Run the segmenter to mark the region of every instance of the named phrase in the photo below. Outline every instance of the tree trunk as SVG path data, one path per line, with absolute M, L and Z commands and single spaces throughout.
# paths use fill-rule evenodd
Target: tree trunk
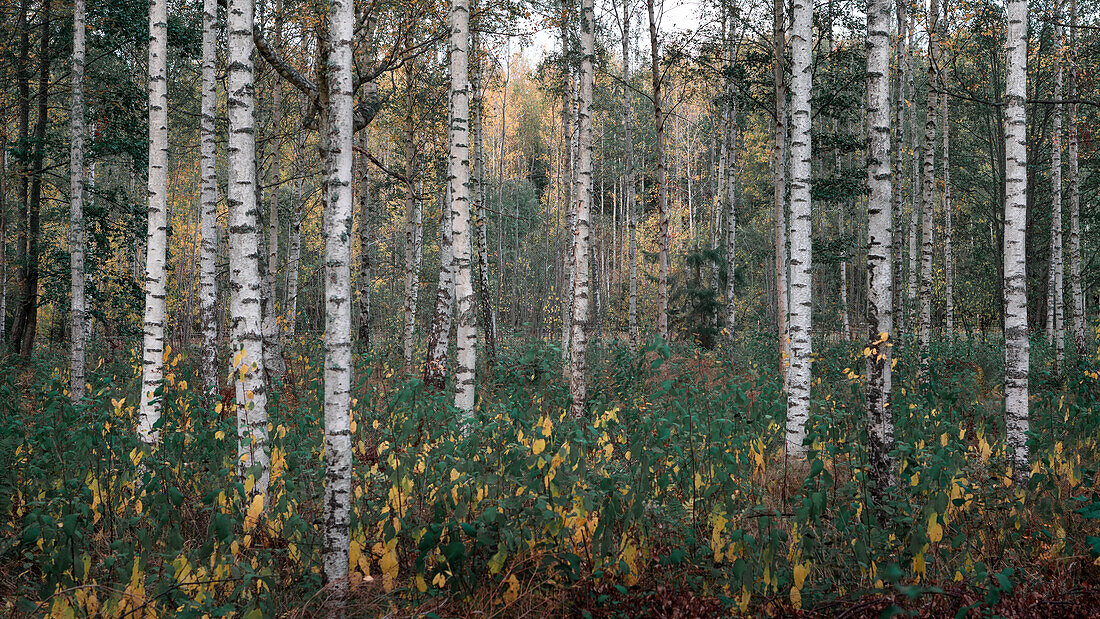
M 954 302 L 953 298 L 954 284 L 953 233 L 953 207 L 951 201 L 950 159 L 950 133 L 949 98 L 945 91 L 941 96 L 941 121 L 943 136 L 943 146 L 942 159 L 944 184 L 942 198 L 944 214 L 944 259 L 945 281 L 945 336 L 949 342 L 954 340 Z
M 775 91 L 774 120 L 774 146 L 772 156 L 773 199 L 775 260 L 777 329 L 780 357 L 779 369 L 783 380 L 784 392 L 789 388 L 790 342 L 788 325 L 789 305 L 787 231 L 786 205 L 787 191 L 786 167 L 787 151 L 787 117 L 785 57 L 787 48 L 786 33 L 785 0 L 773 0 L 773 74 Z
M 351 301 L 350 266 L 352 223 L 353 57 L 354 8 L 351 0 L 330 0 L 327 43 L 329 56 L 323 65 L 327 71 L 328 113 L 323 159 L 327 165 L 325 217 L 325 362 L 324 366 L 325 452 L 324 527 L 322 553 L 324 583 L 332 590 L 329 606 L 329 615 L 341 616 L 346 603 L 351 509 L 351 485 L 352 463 L 350 422 L 353 361 L 351 351 Z
M 298 300 L 301 241 L 301 224 L 305 198 L 304 190 L 305 186 L 303 174 L 306 166 L 305 157 L 305 149 L 306 143 L 305 132 L 299 132 L 296 142 L 295 153 L 298 171 L 296 175 L 295 186 L 296 197 L 293 212 L 288 231 L 289 243 L 286 262 L 286 280 L 284 288 L 284 303 L 286 314 L 286 338 L 292 342 L 295 336 L 298 311 Z
M 725 166 L 722 172 L 725 179 L 726 229 L 726 265 L 727 275 L 725 323 L 731 342 L 736 330 L 736 292 L 735 287 L 736 255 L 737 193 L 738 145 L 739 131 L 737 119 L 737 102 L 733 78 L 728 76 L 726 86 L 726 106 L 727 130 Z M 728 71 L 732 77 L 737 62 L 737 48 L 735 43 L 734 28 L 735 22 L 731 22 L 729 36 L 727 43 Z
M 264 233 L 260 225 L 256 186 L 254 74 L 252 60 L 253 43 L 252 36 L 254 6 L 252 0 L 231 0 L 228 10 L 228 65 L 227 90 L 229 117 L 229 130 L 227 151 L 230 173 L 227 194 L 229 242 L 229 312 L 232 359 L 230 364 L 231 376 L 235 379 L 238 446 L 238 468 L 242 482 L 253 479 L 250 500 L 257 496 L 266 503 L 269 475 L 264 345 L 262 308 L 261 237 Z
M 422 217 L 420 203 L 417 198 L 415 182 L 417 171 L 414 116 L 413 111 L 415 105 L 413 80 L 415 75 L 415 64 L 411 62 L 406 64 L 405 171 L 405 254 L 403 330 L 403 351 L 406 370 L 411 370 L 413 351 L 415 340 L 416 317 L 419 287 L 419 272 L 418 247 L 421 235 Z
M 573 249 L 574 274 L 575 282 L 572 293 L 573 302 L 570 373 L 570 391 L 572 398 L 571 414 L 578 419 L 585 414 L 587 402 L 587 380 L 586 376 L 587 332 L 589 320 L 589 247 L 591 231 L 593 129 L 591 111 L 593 101 L 595 30 L 593 0 L 581 0 L 579 35 L 582 53 L 579 76 L 579 102 L 577 118 L 579 134 L 578 139 L 579 144 L 575 188 L 575 212 L 576 232 L 574 236 Z
M 450 64 L 452 121 L 448 161 L 455 274 L 456 344 L 455 408 L 459 411 L 461 428 L 465 433 L 471 430 L 476 392 L 476 314 L 471 259 L 472 234 L 470 217 L 469 94 L 468 52 L 469 44 L 469 0 L 451 0 Z
M 450 188 L 448 187 L 445 198 L 440 201 L 439 243 L 440 269 L 432 325 L 428 339 L 428 356 L 424 371 L 424 380 L 428 386 L 440 391 L 445 387 L 447 358 L 454 306 L 454 270 L 450 209 Z
M 897 34 L 895 44 L 895 62 L 897 69 L 895 86 L 896 96 L 893 122 L 894 140 L 894 150 L 892 168 L 895 181 L 892 190 L 891 212 L 898 220 L 892 231 L 893 263 L 894 268 L 892 292 L 894 300 L 895 333 L 891 333 L 897 343 L 896 334 L 905 330 L 905 312 L 902 308 L 901 292 L 903 288 L 902 281 L 902 232 L 905 226 L 901 225 L 902 203 L 901 171 L 905 148 L 904 132 L 905 112 L 907 105 L 905 87 L 907 71 L 906 18 L 906 0 L 896 0 Z
M 812 296 L 811 198 L 810 194 L 812 149 L 811 140 L 811 105 L 810 100 L 812 84 L 811 47 L 813 6 L 809 0 L 794 0 L 792 12 L 791 184 L 790 333 L 791 360 L 789 381 L 786 443 L 788 455 L 801 459 L 805 454 L 806 424 L 808 419 L 812 368 L 811 364 Z
M 266 373 L 281 377 L 287 370 L 283 354 L 282 335 L 277 311 L 276 277 L 278 270 L 279 197 L 281 183 L 282 129 L 283 120 L 281 82 L 277 75 L 272 75 L 272 161 L 265 174 L 269 197 L 266 221 L 266 235 L 263 227 L 258 232 L 265 252 L 261 259 L 263 320 L 262 324 Z M 275 45 L 281 43 L 283 18 L 282 0 L 277 0 L 275 20 Z M 257 209 L 263 209 L 262 202 L 258 202 Z
M 358 157 L 359 195 L 359 310 L 358 337 L 364 351 L 369 351 L 371 347 L 370 331 L 371 321 L 372 266 L 371 247 L 372 226 L 370 200 L 371 182 L 369 165 L 366 155 L 368 131 L 361 131 L 361 152 Z
M 161 416 L 161 399 L 157 391 L 162 387 L 165 337 L 164 330 L 166 287 L 167 176 L 168 172 L 167 89 L 167 9 L 165 0 L 151 0 L 149 8 L 150 35 L 149 50 L 149 122 L 148 191 L 144 325 L 142 385 L 137 432 L 140 440 L 147 445 L 159 444 L 159 429 L 155 427 Z
M 473 182 L 476 189 L 475 194 L 476 236 L 478 263 L 478 304 L 485 340 L 486 362 L 491 367 L 496 365 L 496 311 L 494 307 L 489 274 L 489 259 L 487 237 L 487 222 L 485 168 L 484 158 L 483 119 L 484 113 L 482 93 L 480 82 L 480 69 L 474 72 L 473 130 L 475 141 L 475 150 Z
M 1085 313 L 1084 299 L 1082 291 L 1080 238 L 1080 197 L 1078 161 L 1078 105 L 1075 101 L 1077 96 L 1077 0 L 1070 0 L 1070 69 L 1068 77 L 1068 94 L 1071 102 L 1068 106 L 1068 119 L 1069 129 L 1067 153 L 1067 179 L 1070 207 L 1069 257 L 1070 263 L 1070 283 L 1072 306 L 1072 325 L 1074 346 L 1077 357 L 1084 358 L 1087 354 L 1086 346 Z
M 637 219 L 635 167 L 635 161 L 632 131 L 633 98 L 629 85 L 631 81 L 630 27 L 633 17 L 628 0 L 623 0 L 622 36 L 623 104 L 625 177 L 623 194 L 624 212 L 628 230 L 628 334 L 629 348 L 632 355 L 636 354 L 639 348 L 637 270 L 637 250 L 636 227 Z
M 909 42 L 906 60 L 907 67 L 905 83 L 909 132 L 909 148 L 911 157 L 910 168 L 911 173 L 908 197 L 909 206 L 907 299 L 906 323 L 911 332 L 915 331 L 920 332 L 917 313 L 919 261 L 918 256 L 918 240 L 917 236 L 920 219 L 919 201 L 921 172 L 920 167 L 919 134 L 917 130 L 916 104 L 914 89 L 914 59 L 915 19 L 917 10 L 909 13 Z
M 934 195 L 937 97 L 933 91 L 943 89 L 939 75 L 940 56 L 938 23 L 939 15 L 939 0 L 931 0 L 928 27 L 928 90 L 923 145 L 923 157 L 921 225 L 921 268 L 919 289 L 920 333 L 919 347 L 920 357 L 919 376 L 922 384 L 928 381 L 929 351 L 931 336 L 931 303 L 933 256 L 933 242 L 932 227 L 934 207 Z
M 218 328 L 216 309 L 217 299 L 217 288 L 216 265 L 218 249 L 217 210 L 216 132 L 217 85 L 216 64 L 217 28 L 217 0 L 204 0 L 203 13 L 200 139 L 201 163 L 200 215 L 201 219 L 200 294 L 200 320 L 202 331 L 202 372 L 205 401 L 208 407 L 212 407 L 220 384 L 217 356 Z
M 892 251 L 893 227 L 891 193 L 891 132 L 890 121 L 889 38 L 890 0 L 873 0 L 867 11 L 867 109 L 868 131 L 867 137 L 868 229 L 867 256 L 867 295 L 868 342 L 866 396 L 868 432 L 869 471 L 878 496 L 895 483 L 891 452 L 894 442 L 894 426 L 890 401 L 892 388 L 891 351 L 893 334 Z
M 19 52 L 15 62 L 15 71 L 18 88 L 18 142 L 17 173 L 20 179 L 16 223 L 18 237 L 16 256 L 16 280 L 22 290 L 26 276 L 26 261 L 28 246 L 28 226 L 27 213 L 29 205 L 28 193 L 30 173 L 30 160 L 27 154 L 29 143 L 29 119 L 30 99 L 28 66 L 29 62 L 29 26 L 27 22 L 29 0 L 21 0 L 17 27 L 20 34 Z M 14 353 L 20 352 L 26 318 L 24 301 L 20 298 L 16 304 L 11 333 L 10 350 Z
M 655 128 L 656 185 L 658 220 L 658 289 L 657 294 L 658 330 L 662 339 L 669 341 L 668 317 L 668 296 L 669 246 L 666 167 L 665 156 L 665 115 L 662 109 L 661 91 L 662 83 L 661 66 L 658 48 L 658 35 L 655 8 L 655 0 L 647 0 L 651 61 L 651 81 Z
M 83 210 L 84 172 L 84 77 L 86 44 L 85 39 L 85 0 L 74 0 L 73 9 L 72 102 L 71 106 L 70 213 L 71 325 L 70 396 L 74 406 L 85 396 L 85 330 L 86 326 Z
M 566 273 L 567 287 L 561 291 L 562 311 L 561 350 L 563 363 L 563 372 L 567 379 L 569 374 L 570 346 L 573 292 L 575 277 L 575 270 L 571 243 L 576 234 L 573 195 L 575 179 L 574 142 L 574 119 L 573 114 L 574 96 L 572 84 L 573 77 L 569 71 L 569 65 L 566 61 L 563 79 L 564 89 L 562 109 L 563 117 L 563 149 L 564 163 L 561 180 L 565 194 L 562 204 L 565 210 L 569 232 L 566 241 L 563 245 L 563 266 Z M 566 11 L 562 25 L 562 37 L 563 55 L 568 59 L 568 36 L 567 21 L 568 14 Z
M 1005 147 L 1006 164 L 1005 173 L 1004 284 L 1005 319 L 1004 330 L 1006 343 L 1005 358 L 1005 406 L 1007 441 L 1016 481 L 1022 484 L 1029 476 L 1029 459 L 1027 442 L 1029 404 L 1028 397 L 1029 355 L 1026 286 L 1026 213 L 1027 169 L 1025 105 L 1027 73 L 1027 0 L 1007 0 L 1006 11 L 1008 24 L 1006 38 Z
M 1062 103 L 1063 72 L 1062 67 L 1063 46 L 1061 24 L 1061 1 L 1056 2 L 1054 30 L 1055 64 L 1055 80 L 1053 96 L 1055 101 L 1052 120 L 1051 201 L 1051 234 L 1048 291 L 1048 339 L 1053 341 L 1055 352 L 1054 367 L 1056 372 L 1064 364 L 1064 263 L 1062 209 Z

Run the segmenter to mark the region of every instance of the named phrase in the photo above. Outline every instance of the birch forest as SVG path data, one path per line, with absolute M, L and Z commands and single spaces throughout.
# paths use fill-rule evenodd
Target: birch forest
M 11 617 L 97 617 L 1091 617 L 1100 616 L 1100 132 L 1100 1 L 1081 0 L 0 0 L 0 612 Z

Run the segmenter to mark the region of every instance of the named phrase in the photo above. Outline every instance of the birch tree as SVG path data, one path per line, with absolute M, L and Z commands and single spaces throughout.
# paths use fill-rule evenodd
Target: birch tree
M 787 48 L 786 31 L 785 0 L 773 0 L 773 65 L 774 91 L 774 145 L 771 159 L 773 190 L 774 241 L 775 263 L 777 326 L 780 360 L 779 367 L 785 391 L 789 386 L 790 341 L 788 325 L 789 303 L 786 201 L 787 195 L 786 161 L 787 157 L 787 106 L 785 57 Z
M 137 429 L 139 439 L 147 445 L 159 444 L 159 421 L 161 413 L 161 401 L 158 392 L 163 383 L 165 302 L 166 294 L 167 192 L 168 157 L 167 52 L 167 10 L 165 0 L 150 0 L 149 9 L 150 37 L 148 47 L 148 128 L 149 133 L 146 254 L 142 384 Z
M 891 355 L 893 332 L 893 274 L 892 257 L 893 219 L 891 189 L 891 148 L 889 63 L 890 47 L 889 38 L 890 0 L 874 0 L 868 5 L 867 22 L 867 178 L 869 193 L 867 203 L 868 225 L 867 266 L 868 301 L 867 306 L 868 333 L 867 378 L 865 385 L 869 444 L 869 471 L 878 492 L 894 484 L 893 462 L 890 454 L 894 441 L 894 427 L 890 402 L 892 388 Z
M 1055 350 L 1054 368 L 1061 368 L 1064 361 L 1064 281 L 1062 203 L 1062 135 L 1063 46 L 1061 24 L 1061 4 L 1059 0 L 1056 4 L 1054 19 L 1055 77 L 1053 97 L 1055 101 L 1052 120 L 1051 151 L 1051 230 L 1048 289 L 1047 338 L 1053 343 Z
M 658 218 L 658 271 L 657 294 L 658 330 L 661 338 L 667 341 L 669 337 L 668 324 L 668 292 L 669 248 L 667 190 L 667 174 L 665 156 L 665 123 L 666 117 L 662 109 L 661 87 L 663 79 L 659 54 L 658 30 L 655 9 L 655 0 L 646 0 L 649 22 L 649 34 L 651 58 L 651 89 L 655 126 L 656 191 Z
M 301 171 L 305 168 L 306 160 L 305 148 L 306 137 L 305 132 L 300 132 L 295 143 L 295 156 L 299 172 L 296 176 L 295 183 L 295 191 L 296 197 L 293 211 L 289 225 L 288 236 L 289 247 L 287 252 L 284 294 L 284 298 L 286 329 L 286 337 L 292 341 L 295 336 L 298 310 L 298 301 L 299 273 L 301 249 L 301 226 L 305 197 L 305 190 L 304 176 Z
M 1008 0 L 1006 4 L 1007 27 L 1006 36 L 1005 148 L 1006 166 L 1005 171 L 1004 258 L 1005 407 L 1007 442 L 1015 478 L 1019 484 L 1026 481 L 1029 475 L 1027 436 L 1029 428 L 1029 402 L 1028 398 L 1029 356 L 1026 287 L 1027 161 L 1025 108 L 1027 73 L 1027 0 Z
M 585 413 L 587 402 L 587 380 L 586 376 L 587 332 L 589 324 L 589 271 L 591 223 L 593 155 L 593 134 L 591 108 L 593 101 L 595 30 L 593 0 L 581 0 L 581 11 L 579 27 L 581 50 L 581 59 L 579 75 L 579 101 L 577 118 L 579 134 L 579 143 L 575 189 L 575 221 L 576 229 L 573 245 L 574 277 L 570 372 L 571 412 L 574 417 L 580 417 Z
M 366 155 L 367 149 L 367 131 L 360 133 L 360 151 L 358 159 L 359 193 L 359 311 L 358 336 L 364 350 L 369 351 L 371 346 L 370 331 L 371 320 L 372 266 L 371 246 L 372 228 L 370 195 L 371 187 L 370 171 Z
M 901 292 L 904 287 L 901 277 L 902 262 L 902 232 L 904 228 L 901 222 L 902 208 L 902 185 L 900 181 L 902 165 L 905 152 L 905 139 L 904 128 L 906 104 L 905 82 L 907 72 L 906 17 L 907 9 L 905 0 L 896 0 L 896 17 L 895 60 L 896 72 L 895 91 L 896 95 L 893 122 L 894 135 L 892 169 L 895 181 L 891 195 L 891 212 L 898 220 L 892 232 L 894 254 L 893 258 L 894 272 L 893 284 L 894 303 L 898 311 L 894 312 L 895 331 L 902 332 L 905 328 L 905 312 L 901 307 Z
M 207 404 L 211 407 L 220 383 L 217 360 L 218 330 L 216 307 L 217 297 L 216 265 L 218 246 L 217 217 L 217 175 L 215 165 L 216 150 L 215 117 L 217 102 L 216 47 L 217 43 L 217 0 L 204 0 L 202 19 L 202 44 L 200 126 L 200 169 L 201 173 L 200 204 L 201 245 L 200 252 L 200 320 L 202 335 L 202 368 L 203 386 Z
M 948 95 L 945 91 L 941 96 L 941 122 L 943 134 L 943 150 L 942 154 L 943 170 L 943 184 L 942 204 L 944 215 L 944 246 L 945 294 L 945 335 L 949 342 L 954 339 L 954 276 L 955 272 L 953 242 L 953 206 L 951 200 L 950 151 L 950 116 Z
M 451 0 L 450 15 L 450 64 L 452 123 L 448 156 L 454 270 L 456 314 L 456 343 L 455 408 L 460 411 L 460 424 L 465 432 L 469 430 L 475 401 L 476 341 L 476 318 L 471 259 L 472 232 L 470 218 L 469 92 L 468 52 L 469 46 L 469 0 Z
M 415 337 L 416 317 L 419 287 L 419 250 L 422 226 L 422 213 L 420 203 L 416 195 L 417 157 L 415 140 L 416 136 L 413 111 L 415 103 L 413 82 L 415 74 L 415 64 L 411 62 L 406 65 L 405 159 L 406 163 L 404 180 L 406 189 L 405 208 L 405 279 L 403 326 L 403 352 L 406 370 L 411 367 Z
M 735 332 L 736 304 L 735 286 L 736 254 L 737 192 L 738 147 L 739 131 L 737 120 L 738 113 L 735 86 L 733 79 L 737 57 L 736 38 L 734 34 L 737 12 L 734 8 L 727 42 L 727 74 L 725 88 L 725 115 L 727 119 L 727 130 L 725 165 L 721 173 L 724 179 L 724 201 L 726 208 L 726 260 L 727 280 L 725 316 L 729 337 L 732 341 Z
M 812 147 L 811 142 L 811 115 L 810 100 L 812 84 L 811 46 L 813 5 L 807 0 L 794 0 L 792 5 L 791 44 L 792 55 L 791 118 L 790 295 L 790 348 L 791 352 L 786 433 L 787 453 L 801 459 L 805 454 L 806 423 L 808 419 L 812 369 L 811 362 L 812 293 L 811 200 L 810 192 Z
M 350 425 L 352 376 L 350 271 L 352 207 L 353 82 L 352 73 L 353 56 L 354 8 L 351 0 L 331 0 L 329 7 L 327 76 L 328 90 L 328 124 L 324 147 L 327 172 L 324 231 L 325 241 L 325 328 L 324 395 L 325 451 L 324 526 L 322 556 L 324 581 L 332 590 L 330 614 L 341 615 L 347 592 L 351 514 L 351 474 L 352 462 Z
M 494 307 L 489 274 L 489 260 L 487 236 L 487 222 L 484 144 L 484 113 L 483 98 L 480 79 L 480 70 L 474 70 L 474 100 L 471 112 L 473 123 L 474 147 L 474 172 L 472 178 L 474 187 L 476 247 L 478 262 L 477 268 L 478 282 L 477 301 L 483 330 L 487 365 L 494 366 L 496 361 L 496 311 Z M 475 38 L 475 58 L 476 54 L 476 36 Z
M 255 87 L 252 57 L 253 0 L 230 0 L 228 8 L 228 62 L 227 91 L 229 131 L 227 148 L 229 175 L 227 194 L 229 243 L 229 322 L 232 357 L 229 373 L 235 383 L 239 472 L 242 480 L 253 480 L 249 500 L 259 500 L 266 504 L 269 475 L 264 346 L 261 303 L 262 287 L 260 265 L 261 255 L 259 211 L 262 205 L 257 202 L 255 152 Z
M 1086 356 L 1085 310 L 1082 288 L 1080 236 L 1080 197 L 1078 159 L 1078 132 L 1077 75 L 1078 71 L 1077 56 L 1077 0 L 1070 0 L 1069 8 L 1070 52 L 1070 68 L 1068 76 L 1068 122 L 1069 126 L 1067 150 L 1067 189 L 1069 194 L 1070 222 L 1069 240 L 1070 286 L 1072 309 L 1072 328 L 1075 353 L 1082 358 Z
M 936 144 L 937 97 L 933 91 L 942 89 L 939 74 L 939 63 L 940 59 L 938 22 L 939 16 L 939 0 L 931 0 L 928 15 L 928 91 L 923 142 L 923 159 L 921 214 L 920 220 L 921 234 L 921 264 L 919 288 L 919 325 L 920 377 L 922 384 L 928 380 L 929 348 L 931 337 L 931 305 L 933 249 L 932 225 L 934 206 L 934 176 Z
M 71 325 L 70 396 L 74 406 L 83 399 L 85 392 L 85 326 L 86 320 L 83 212 L 84 174 L 84 76 L 86 50 L 85 35 L 85 0 L 74 0 L 73 9 L 72 100 L 71 104 L 70 207 L 70 231 Z M 0 313 L 0 321 L 5 318 Z
M 437 287 L 432 325 L 428 338 L 428 355 L 424 370 L 424 381 L 428 386 L 440 391 L 444 388 L 446 377 L 447 355 L 454 308 L 454 265 L 451 227 L 449 186 L 444 199 L 440 201 L 441 208 L 439 227 L 439 240 L 440 272 Z

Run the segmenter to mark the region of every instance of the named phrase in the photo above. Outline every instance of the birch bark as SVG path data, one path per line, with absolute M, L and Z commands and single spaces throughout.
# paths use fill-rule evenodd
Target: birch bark
M 1027 74 L 1027 0 L 1008 0 L 1006 4 L 1007 28 L 1006 38 L 1005 149 L 1006 164 L 1005 171 L 1004 288 L 1004 330 L 1006 342 L 1005 357 L 1005 407 L 1007 442 L 1017 483 L 1025 482 L 1029 476 L 1027 433 L 1029 429 L 1029 403 L 1028 399 L 1029 353 L 1026 288 L 1026 214 L 1027 170 L 1025 103 Z
M 579 142 L 575 191 L 575 214 L 576 232 L 573 245 L 574 277 L 570 375 L 570 387 L 572 399 L 571 414 L 578 418 L 585 414 L 587 402 L 586 356 L 589 319 L 589 265 L 590 253 L 589 248 L 591 232 L 593 129 L 591 111 L 593 100 L 595 30 L 593 0 L 581 0 L 581 11 L 579 29 L 582 56 L 579 75 L 578 138 Z
M 73 11 L 72 99 L 71 103 L 70 218 L 71 331 L 70 398 L 74 406 L 83 399 L 85 392 L 85 341 L 86 329 L 84 245 L 83 215 L 84 171 L 84 76 L 86 50 L 85 35 L 85 0 L 74 0 Z M 5 318 L 0 313 L 0 321 Z
M 326 150 L 327 175 L 324 227 L 325 239 L 325 352 L 324 375 L 325 457 L 324 526 L 322 554 L 324 582 L 332 589 L 329 615 L 342 615 L 348 587 L 352 455 L 350 426 L 352 373 L 350 264 L 352 229 L 353 56 L 354 7 L 351 0 L 330 0 L 328 27 L 328 115 Z
M 216 309 L 217 297 L 216 263 L 218 247 L 217 214 L 217 177 L 215 165 L 216 150 L 215 117 L 217 102 L 216 49 L 217 41 L 217 0 L 203 0 L 202 30 L 202 41 L 200 142 L 201 172 L 200 205 L 201 238 L 200 273 L 200 319 L 202 334 L 202 372 L 206 405 L 211 408 L 220 383 L 217 358 L 218 330 Z
M 811 141 L 811 97 L 812 79 L 811 46 L 813 5 L 810 0 L 794 0 L 792 7 L 791 175 L 790 270 L 790 339 L 791 359 L 788 394 L 788 408 L 786 432 L 787 453 L 797 458 L 805 457 L 806 424 L 809 416 L 809 405 L 812 376 L 812 292 L 811 199 L 810 193 L 812 148 Z
M 890 454 L 894 441 L 894 427 L 890 402 L 892 388 L 891 355 L 893 332 L 893 287 L 892 247 L 893 229 L 891 191 L 891 132 L 890 121 L 889 38 L 890 0 L 872 0 L 867 11 L 867 109 L 868 131 L 867 140 L 868 225 L 867 270 L 868 301 L 867 306 L 868 333 L 867 378 L 865 385 L 868 423 L 870 474 L 878 494 L 894 483 L 893 461 Z
M 139 439 L 148 446 L 158 444 L 161 403 L 157 390 L 162 387 L 164 355 L 164 329 L 165 311 L 168 144 L 167 117 L 167 10 L 165 0 L 150 0 L 149 9 L 150 38 L 148 48 L 149 137 L 145 293 L 142 386 L 137 428 Z

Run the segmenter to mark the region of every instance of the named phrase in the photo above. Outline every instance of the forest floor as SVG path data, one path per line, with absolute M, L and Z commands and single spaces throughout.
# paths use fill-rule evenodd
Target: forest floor
M 616 346 L 594 352 L 591 415 L 582 421 L 566 416 L 568 398 L 557 349 L 520 343 L 505 348 L 494 372 L 482 372 L 478 424 L 468 436 L 458 431 L 446 394 L 434 394 L 399 369 L 399 355 L 360 356 L 353 416 L 354 454 L 350 614 L 354 616 L 460 616 L 693 617 L 730 615 L 1087 617 L 1100 614 L 1099 364 L 1092 358 L 1053 373 L 1038 347 L 1032 363 L 1032 473 L 1026 488 L 1010 484 L 1004 449 L 1000 342 L 980 339 L 933 345 L 929 384 L 918 385 L 913 356 L 904 347 L 894 374 L 899 482 L 876 505 L 868 493 L 859 345 L 823 345 L 816 360 L 808 460 L 787 462 L 783 448 L 784 399 L 767 338 L 747 336 L 730 349 L 711 351 L 653 343 L 635 358 Z M 150 453 L 134 437 L 137 358 L 103 363 L 90 374 L 89 402 L 75 409 L 68 404 L 64 359 L 47 355 L 29 364 L 0 361 L 0 448 L 9 472 L 0 481 L 0 594 L 8 614 L 75 616 L 320 616 L 327 594 L 320 577 L 323 466 L 320 343 L 312 339 L 296 344 L 289 372 L 270 389 L 272 485 L 266 505 L 244 505 L 248 486 L 235 474 L 235 421 L 228 401 L 205 407 L 195 390 L 197 361 L 178 351 L 168 355 L 161 447 Z

